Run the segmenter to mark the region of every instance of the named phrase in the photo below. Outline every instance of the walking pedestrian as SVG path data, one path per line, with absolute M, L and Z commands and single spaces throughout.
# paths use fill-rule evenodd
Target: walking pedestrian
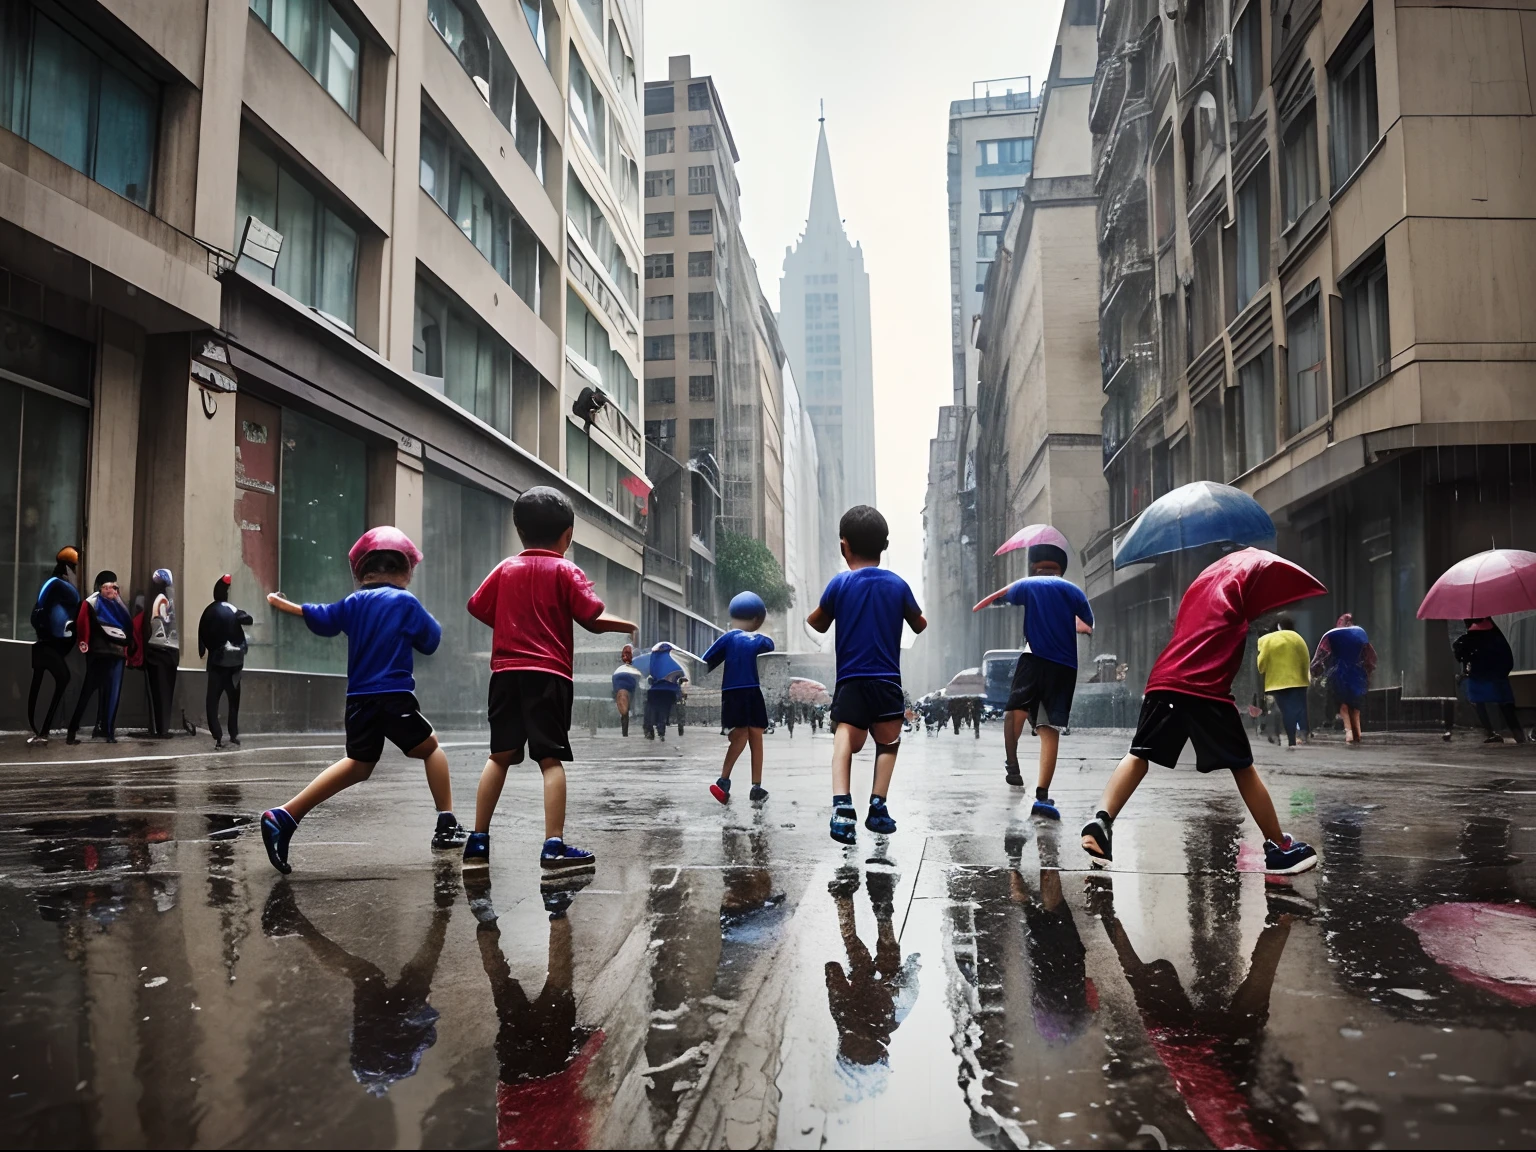
M 721 697 L 722 726 L 728 730 L 729 739 L 720 776 L 710 788 L 711 795 L 721 804 L 729 803 L 732 770 L 743 749 L 751 746 L 751 800 L 759 803 L 769 795 L 762 786 L 764 759 L 763 736 L 769 722 L 760 683 L 757 664 L 758 655 L 774 651 L 773 639 L 758 632 L 765 620 L 767 611 L 763 600 L 753 592 L 743 591 L 731 600 L 729 608 L 731 628 L 720 636 L 704 654 L 703 659 L 710 671 L 724 663 Z
M 98 696 L 98 725 L 107 742 L 116 744 L 115 723 L 125 661 L 132 647 L 132 622 L 126 606 L 122 603 L 116 573 L 104 569 L 95 577 L 93 593 L 82 602 L 76 620 L 75 632 L 77 648 L 86 655 L 87 667 L 81 692 L 67 728 L 66 744 L 78 744 L 77 732 L 87 704 L 93 695 Z
M 212 602 L 206 606 L 199 621 L 198 650 L 200 657 L 206 656 L 206 711 L 208 728 L 214 739 L 216 749 L 223 748 L 224 742 L 218 711 L 221 697 L 228 697 L 229 744 L 240 746 L 239 727 L 240 687 L 244 661 L 249 647 L 244 628 L 254 622 L 250 614 L 228 602 L 232 581 L 231 574 L 224 574 L 214 584 Z
M 664 641 L 656 644 L 652 650 L 644 722 L 645 734 L 648 740 L 658 736 L 664 743 L 674 707 L 680 697 L 682 681 L 687 677 L 684 670 L 672 654 L 673 644 Z
M 1497 733 L 1490 717 L 1489 705 L 1498 705 L 1506 727 L 1511 730 L 1517 743 L 1525 743 L 1528 737 L 1519 722 L 1509 677 L 1514 665 L 1513 653 L 1506 637 L 1490 617 L 1464 620 L 1467 631 L 1453 641 L 1453 654 L 1462 667 L 1469 701 L 1474 707 L 1486 733 L 1485 744 L 1504 743 L 1503 737 Z
M 152 575 L 151 597 L 144 620 L 142 659 L 148 687 L 150 707 L 150 736 L 162 739 L 170 737 L 169 717 L 172 705 L 179 657 L 179 640 L 173 590 L 173 576 L 168 568 L 158 568 Z
M 641 673 L 633 664 L 633 646 L 625 643 L 621 652 L 621 663 L 612 676 L 612 688 L 617 709 L 620 717 L 621 735 L 627 737 L 629 729 L 629 721 L 632 703 L 639 686 Z
M 78 552 L 72 545 L 59 549 L 52 574 L 41 586 L 31 612 L 31 623 L 36 636 L 31 655 L 32 675 L 28 698 L 28 723 L 34 728 L 27 744 L 47 745 L 53 722 L 71 678 L 66 659 L 73 645 L 75 620 L 80 608 L 81 598 L 72 580 L 79 560 Z M 53 692 L 41 724 L 33 727 L 40 692 L 45 675 L 54 681 Z
M 1361 713 L 1367 696 L 1370 676 L 1376 667 L 1377 656 L 1365 630 L 1354 623 L 1353 614 L 1345 613 L 1339 616 L 1335 626 L 1320 639 L 1311 664 L 1311 672 L 1326 675 L 1331 699 L 1344 725 L 1346 744 L 1358 746 L 1361 739 Z
M 1307 715 L 1307 690 L 1310 683 L 1308 652 L 1305 640 L 1295 629 L 1294 619 L 1287 615 L 1280 617 L 1277 628 L 1259 639 L 1257 651 L 1257 669 L 1264 679 L 1264 692 L 1274 697 L 1288 741 L 1287 747 L 1295 747 L 1299 737 L 1310 738 L 1310 727 Z

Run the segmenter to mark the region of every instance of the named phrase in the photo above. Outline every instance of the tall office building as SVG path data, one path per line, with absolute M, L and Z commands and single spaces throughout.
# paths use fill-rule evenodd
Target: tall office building
M 839 215 L 824 118 L 819 133 L 809 213 L 805 229 L 797 243 L 786 251 L 780 287 L 779 330 L 818 440 L 824 522 L 833 527 L 848 506 L 876 501 L 869 288 L 861 247 L 849 240 Z M 825 571 L 835 571 L 835 548 Z

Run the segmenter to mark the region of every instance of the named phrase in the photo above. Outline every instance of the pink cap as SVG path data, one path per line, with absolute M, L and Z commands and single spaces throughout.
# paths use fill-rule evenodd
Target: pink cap
M 407 535 L 394 526 L 379 526 L 369 530 L 354 544 L 349 553 L 349 562 L 355 574 L 364 557 L 370 553 L 378 551 L 394 551 L 403 554 L 412 568 L 420 564 L 423 558 L 420 551 Z

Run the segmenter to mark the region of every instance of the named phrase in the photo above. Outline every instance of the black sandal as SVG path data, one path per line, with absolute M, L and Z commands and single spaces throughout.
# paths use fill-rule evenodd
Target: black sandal
M 1111 830 L 1113 819 L 1107 812 L 1101 811 L 1096 814 L 1095 819 L 1084 826 L 1081 833 L 1082 837 L 1093 840 L 1093 848 L 1084 843 L 1083 849 L 1089 855 L 1092 865 L 1097 868 L 1107 867 L 1112 860 L 1112 834 Z

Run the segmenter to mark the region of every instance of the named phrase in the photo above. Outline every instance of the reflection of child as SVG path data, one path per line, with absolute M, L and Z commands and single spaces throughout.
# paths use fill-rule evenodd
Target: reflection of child
M 1059 869 L 1041 868 L 1038 899 L 1032 898 L 1017 871 L 1010 872 L 1012 898 L 1023 905 L 1027 951 L 1031 977 L 1031 1003 L 1037 1030 L 1048 1043 L 1067 1042 L 1084 1033 L 1097 1006 L 1097 993 L 1086 971 L 1086 951 L 1063 895 Z
M 775 650 L 772 639 L 758 632 L 766 617 L 766 607 L 759 596 L 747 590 L 733 598 L 729 608 L 732 628 L 717 639 L 702 657 L 710 671 L 724 663 L 721 697 L 722 727 L 729 731 L 729 740 L 720 777 L 710 788 L 711 795 L 722 804 L 728 803 L 732 770 L 744 747 L 751 747 L 751 801 L 762 801 L 769 795 L 762 785 L 764 752 L 763 736 L 768 724 L 766 707 L 757 671 L 757 656 Z
M 448 762 L 414 696 L 413 651 L 432 654 L 441 642 L 441 626 L 407 589 L 422 555 L 411 540 L 396 527 L 371 528 L 353 546 L 348 557 L 359 588 L 337 604 L 295 604 L 274 591 L 266 599 L 281 612 L 302 617 L 310 632 L 330 638 L 344 632 L 348 638 L 348 679 L 345 756 L 318 775 L 308 786 L 286 804 L 262 813 L 261 833 L 271 864 L 285 875 L 292 871 L 287 859 L 289 844 L 301 820 L 310 810 L 348 787 L 368 779 L 382 755 L 386 739 L 414 759 L 422 760 L 438 816 L 430 846 L 435 850 L 452 849 L 464 843 L 465 834 L 453 814 Z
M 915 997 L 918 957 L 914 952 L 903 965 L 893 925 L 895 877 L 888 872 L 868 872 L 865 877 L 877 923 L 877 940 L 874 956 L 858 936 L 853 900 L 860 879 L 857 870 L 845 865 L 829 887 L 836 903 L 840 932 L 848 958 L 847 972 L 836 961 L 827 961 L 824 970 L 830 1011 L 839 1033 L 839 1060 L 866 1066 L 886 1062 L 890 1040 Z

